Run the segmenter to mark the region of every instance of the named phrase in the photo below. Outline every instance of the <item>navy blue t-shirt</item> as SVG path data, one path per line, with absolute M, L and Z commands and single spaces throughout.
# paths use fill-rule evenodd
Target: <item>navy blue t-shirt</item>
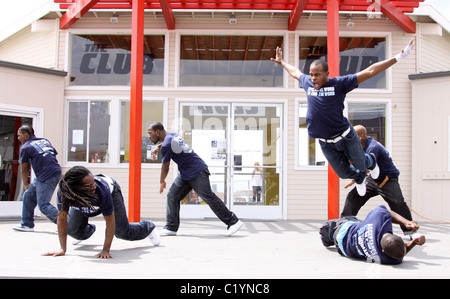
M 370 262 L 377 262 L 383 264 L 400 264 L 403 259 L 394 259 L 386 255 L 382 252 L 382 248 L 380 244 L 382 236 L 386 233 L 392 233 L 392 218 L 385 206 L 381 205 L 370 212 L 364 221 L 351 224 L 343 240 L 343 248 L 346 255 L 351 258 L 355 258 L 364 259 Z
M 164 163 L 168 162 L 172 159 L 178 166 L 182 180 L 191 180 L 197 177 L 201 172 L 207 168 L 206 164 L 185 142 L 183 138 L 176 133 L 167 133 L 161 147 L 162 162 Z
M 349 128 L 350 124 L 347 118 L 343 116 L 344 102 L 347 93 L 357 87 L 357 76 L 354 74 L 332 78 L 322 87 L 318 90 L 315 89 L 309 75 L 303 74 L 299 77 L 300 87 L 304 89 L 307 96 L 308 108 L 306 116 L 306 120 L 309 136 L 312 138 L 332 138 L 342 133 Z
M 72 206 L 72 208 L 80 210 L 87 216 L 90 217 L 98 215 L 101 213 L 104 216 L 109 216 L 113 213 L 114 209 L 113 201 L 111 193 L 112 193 L 112 188 L 108 182 L 100 176 L 94 174 L 94 178 L 96 186 L 95 194 L 97 195 L 97 202 L 92 205 L 94 209 L 90 209 L 86 207 L 80 208 Z M 57 194 L 57 204 L 58 210 L 68 212 L 70 205 L 61 201 L 61 195 L 58 187 Z
M 391 156 L 385 147 L 371 137 L 367 138 L 366 146 L 364 147 L 364 151 L 369 154 L 369 153 L 373 153 L 377 159 L 377 163 L 380 168 L 380 178 L 383 178 L 387 176 L 391 178 L 395 178 L 399 176 L 400 172 L 394 164 L 392 160 Z
M 34 137 L 30 137 L 22 146 L 20 149 L 20 163 L 29 163 L 32 167 L 37 179 L 40 181 L 44 181 L 52 177 L 61 175 L 61 167 L 58 163 L 56 156 L 58 154 L 56 150 L 47 139 L 43 138 Z
M 373 153 L 376 157 L 377 163 L 380 169 L 380 178 L 389 177 L 399 177 L 400 171 L 396 167 L 393 162 L 389 152 L 388 152 L 386 148 L 377 141 L 370 137 L 369 136 L 363 151 L 367 153 Z

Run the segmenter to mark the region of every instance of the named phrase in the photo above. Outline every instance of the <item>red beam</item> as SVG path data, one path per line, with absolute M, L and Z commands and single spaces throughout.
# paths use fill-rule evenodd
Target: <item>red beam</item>
M 334 77 L 339 76 L 339 0 L 327 0 L 327 49 L 328 64 L 330 73 L 330 77 Z M 328 167 L 328 219 L 335 219 L 339 218 L 339 178 L 330 165 Z
M 410 19 L 409 16 L 405 15 L 401 10 L 390 1 L 388 0 L 375 0 L 380 6 L 381 12 L 395 23 L 405 31 L 405 32 L 410 33 L 415 33 L 416 31 L 416 26 L 415 22 Z
M 305 1 L 306 3 L 304 10 L 326 10 L 326 6 L 327 0 L 290 0 L 286 1 L 282 0 L 182 0 L 178 1 L 164 0 L 160 0 L 165 2 L 171 9 L 210 9 L 221 10 L 228 9 L 273 10 L 294 10 L 298 3 Z M 378 0 L 341 0 L 339 6 L 340 11 L 373 11 L 374 6 L 380 6 L 377 4 Z M 131 9 L 132 0 L 98 0 L 98 3 L 92 8 L 97 9 Z M 411 12 L 418 7 L 420 2 L 424 2 L 424 0 L 385 0 L 392 4 L 403 12 Z M 145 9 L 162 9 L 162 5 L 157 1 L 144 0 Z M 60 4 L 60 9 L 67 9 L 72 4 L 77 2 L 77 0 L 54 0 L 54 3 Z
M 175 28 L 175 20 L 174 15 L 172 10 L 171 5 L 169 2 L 169 0 L 159 0 L 159 1 L 163 15 L 165 19 L 166 25 L 168 30 L 174 30 Z
M 299 21 L 304 10 L 307 0 L 297 0 L 294 4 L 294 6 L 290 14 L 288 26 L 288 30 L 291 31 L 295 31 L 297 27 Z
M 131 48 L 131 63 L 130 86 L 130 126 L 129 181 L 129 222 L 140 222 L 141 182 L 141 155 L 142 133 L 142 111 L 143 67 L 144 37 L 144 0 L 133 0 L 132 9 L 132 25 Z
M 60 29 L 67 29 L 80 18 L 95 5 L 96 5 L 99 0 L 77 0 L 75 3 L 71 4 L 65 14 L 61 17 L 60 22 Z

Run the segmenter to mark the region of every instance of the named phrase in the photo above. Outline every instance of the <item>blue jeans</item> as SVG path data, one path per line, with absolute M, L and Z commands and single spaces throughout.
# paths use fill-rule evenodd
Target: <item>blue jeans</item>
M 114 209 L 115 227 L 115 236 L 120 239 L 131 241 L 140 240 L 146 238 L 153 230 L 155 226 L 152 222 L 144 220 L 138 223 L 129 223 L 120 186 L 115 180 L 112 195 Z M 89 224 L 88 219 L 95 215 L 87 215 L 83 213 L 78 209 L 71 207 L 68 219 L 68 235 L 78 240 L 86 240 L 95 232 L 96 228 L 94 224 Z
M 177 176 L 169 190 L 167 196 L 167 208 L 166 213 L 167 215 L 166 224 L 164 228 L 173 231 L 177 231 L 179 227 L 180 223 L 179 213 L 180 209 L 180 202 L 192 189 L 204 200 L 219 219 L 229 227 L 230 226 L 238 222 L 237 216 L 227 208 L 223 201 L 212 192 L 209 179 L 210 174 L 208 169 L 204 169 L 197 177 L 192 180 L 187 181 L 183 180 L 180 175 Z
M 352 126 L 351 131 L 337 143 L 328 143 L 321 141 L 319 141 L 324 155 L 330 165 L 339 177 L 343 179 L 354 179 L 356 183 L 361 184 L 365 178 L 367 169 L 371 169 L 375 167 L 375 161 L 374 157 L 364 152 L 359 138 Z
M 56 224 L 57 221 L 58 211 L 50 202 L 52 198 L 52 196 L 61 175 L 59 174 L 55 176 L 50 178 L 45 181 L 41 181 L 35 178 L 23 195 L 23 205 L 22 212 L 21 225 L 26 226 L 33 228 L 34 226 L 34 211 L 37 205 L 40 211 L 51 221 Z

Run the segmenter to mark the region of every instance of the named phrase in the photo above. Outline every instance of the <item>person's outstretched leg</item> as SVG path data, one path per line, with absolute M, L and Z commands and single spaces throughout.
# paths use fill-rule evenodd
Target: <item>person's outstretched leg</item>
M 237 223 L 239 220 L 237 216 L 227 208 L 223 201 L 219 198 L 213 193 L 210 185 L 209 176 L 210 174 L 208 170 L 206 169 L 199 174 L 194 180 L 190 181 L 190 183 L 195 192 L 206 202 L 219 219 L 223 222 L 229 227 Z
M 149 221 L 143 220 L 138 223 L 129 223 L 124 202 L 123 196 L 120 187 L 118 183 L 114 181 L 114 189 L 112 193 L 113 203 L 114 207 L 115 229 L 115 236 L 118 238 L 130 241 L 141 240 L 149 236 L 155 228 L 155 225 Z

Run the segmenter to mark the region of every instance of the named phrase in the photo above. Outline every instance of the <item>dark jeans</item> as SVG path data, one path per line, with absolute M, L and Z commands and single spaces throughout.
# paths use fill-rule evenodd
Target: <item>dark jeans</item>
M 375 167 L 375 162 L 373 157 L 369 154 L 365 154 L 362 148 L 360 140 L 352 126 L 351 131 L 337 143 L 328 143 L 321 141 L 319 141 L 323 153 L 329 164 L 340 178 L 345 179 L 354 179 L 356 183 L 361 184 L 366 176 L 367 169 Z
M 347 217 L 343 217 L 339 219 L 333 219 L 328 221 L 320 228 L 319 233 L 321 237 L 322 244 L 326 247 L 335 245 L 337 250 L 341 255 L 344 255 L 341 251 L 337 243 L 337 241 L 336 237 L 338 233 L 341 226 L 345 223 L 349 221 L 356 222 L 360 222 L 360 220 L 354 216 L 349 216 Z
M 179 211 L 180 213 L 180 201 L 193 189 L 209 206 L 218 218 L 228 226 L 235 224 L 238 220 L 237 216 L 227 208 L 223 201 L 215 195 L 212 191 L 209 178 L 210 174 L 207 168 L 192 180 L 187 181 L 183 180 L 180 175 L 177 176 L 169 190 L 167 196 L 167 208 L 166 212 L 167 216 L 165 228 L 171 231 L 177 231 L 180 224 Z
M 138 223 L 129 223 L 120 186 L 114 180 L 114 188 L 112 194 L 114 208 L 115 228 L 115 237 L 129 241 L 140 240 L 146 238 L 153 230 L 155 226 L 152 222 L 144 220 Z M 71 207 L 68 219 L 68 234 L 72 237 L 78 240 L 87 240 L 95 231 L 95 225 L 88 223 L 89 216 L 83 213 L 79 210 Z
M 256 202 L 260 202 L 261 200 L 262 187 L 260 186 L 252 186 L 253 192 L 253 201 Z
M 340 217 L 349 216 L 355 216 L 366 202 L 371 198 L 378 195 L 382 196 L 391 209 L 392 210 L 408 220 L 412 220 L 411 212 L 404 199 L 397 177 L 389 178 L 388 180 L 382 188 L 379 188 L 379 184 L 384 180 L 380 178 L 375 180 L 369 177 L 367 178 L 366 193 L 364 196 L 359 196 L 355 187 L 348 193 L 343 210 Z M 400 227 L 404 232 L 409 231 L 403 226 Z

